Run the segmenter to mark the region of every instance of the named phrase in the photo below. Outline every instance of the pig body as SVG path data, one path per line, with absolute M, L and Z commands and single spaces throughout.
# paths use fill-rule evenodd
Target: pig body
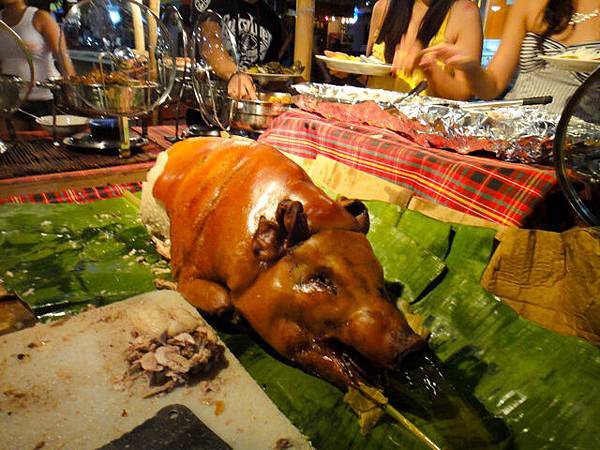
M 355 201 L 333 201 L 314 185 L 303 170 L 272 147 L 248 141 L 200 138 L 176 144 L 168 152 L 168 161 L 152 185 L 146 187 L 165 208 L 169 218 L 172 270 L 180 291 L 190 303 L 211 314 L 219 314 L 232 308 L 242 315 L 263 339 L 284 356 L 338 384 L 350 385 L 356 381 L 357 372 L 340 348 L 352 349 L 378 366 L 390 368 L 401 354 L 422 345 L 422 340 L 412 332 L 402 315 L 386 298 L 382 270 L 365 236 L 368 226 L 368 215 L 364 205 Z

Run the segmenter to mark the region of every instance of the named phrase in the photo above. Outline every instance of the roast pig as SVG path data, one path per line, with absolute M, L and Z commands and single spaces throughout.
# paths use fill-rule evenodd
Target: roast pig
M 264 340 L 283 356 L 339 385 L 353 385 L 361 375 L 357 358 L 376 367 L 387 368 L 394 366 L 402 355 L 423 346 L 423 340 L 411 330 L 403 316 L 389 300 L 385 292 L 383 272 L 365 235 L 368 229 L 368 212 L 361 202 L 354 200 L 332 200 L 316 186 L 299 166 L 272 147 L 251 141 L 215 138 L 195 138 L 178 143 L 161 155 L 144 186 L 142 217 L 163 253 L 170 256 L 173 274 L 179 290 L 187 300 L 205 313 L 220 314 L 233 310 L 242 316 Z

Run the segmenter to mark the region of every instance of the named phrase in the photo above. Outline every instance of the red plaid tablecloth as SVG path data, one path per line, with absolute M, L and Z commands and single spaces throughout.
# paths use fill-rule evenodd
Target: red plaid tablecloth
M 125 190 L 135 193 L 141 191 L 142 186 L 142 182 L 135 182 L 124 184 L 111 184 L 104 186 L 79 189 L 69 189 L 62 191 L 31 194 L 13 196 L 5 198 L 0 198 L 0 204 L 11 203 L 43 203 L 47 204 L 60 203 L 72 203 L 83 204 L 98 200 L 112 198 L 121 196 Z
M 508 163 L 489 158 L 461 155 L 446 150 L 423 147 L 392 131 L 382 128 L 327 119 L 312 113 L 299 110 L 293 110 L 279 117 L 274 123 L 260 138 L 261 142 L 270 144 L 283 151 L 307 158 L 314 158 L 319 154 L 408 188 L 415 192 L 418 196 L 466 213 L 500 224 L 521 226 L 539 203 L 557 186 L 558 181 L 553 170 L 519 164 Z

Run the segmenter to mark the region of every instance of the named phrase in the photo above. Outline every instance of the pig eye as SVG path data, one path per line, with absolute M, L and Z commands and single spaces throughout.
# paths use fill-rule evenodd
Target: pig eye
M 323 271 L 319 271 L 310 276 L 309 278 L 294 286 L 294 290 L 309 294 L 311 293 L 322 292 L 328 293 L 332 295 L 337 295 L 337 288 L 335 284 L 331 278 L 327 273 Z

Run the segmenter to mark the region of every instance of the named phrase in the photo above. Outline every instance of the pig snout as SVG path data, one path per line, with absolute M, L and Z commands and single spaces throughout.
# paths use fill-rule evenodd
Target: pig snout
M 383 299 L 374 302 L 376 307 L 363 308 L 354 312 L 337 337 L 339 341 L 353 348 L 368 359 L 388 368 L 394 367 L 408 353 L 421 349 L 424 345 L 424 340 L 410 329 L 404 318 L 400 316 L 392 305 L 387 304 L 387 300 Z

